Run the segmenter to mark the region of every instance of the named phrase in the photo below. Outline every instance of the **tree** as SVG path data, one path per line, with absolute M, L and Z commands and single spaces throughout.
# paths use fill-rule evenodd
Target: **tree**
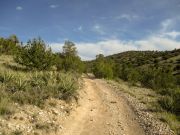
M 15 58 L 15 61 L 27 67 L 28 68 L 32 69 L 45 70 L 50 69 L 55 63 L 55 57 L 53 53 L 52 52 L 51 48 L 48 48 L 47 46 L 41 38 L 36 38 L 38 39 L 29 40 L 25 46 L 21 47 Z
M 63 55 L 68 56 L 75 56 L 73 57 L 77 56 L 77 48 L 76 48 L 74 43 L 70 41 L 65 41 L 65 43 L 63 47 Z
M 113 78 L 113 64 L 111 63 L 114 63 L 110 60 L 105 60 L 104 55 L 102 54 L 100 54 L 96 56 L 96 59 L 93 70 L 94 75 L 99 78 L 106 78 L 110 79 Z
M 61 70 L 61 68 L 66 71 L 71 71 L 80 72 L 80 73 L 84 71 L 84 65 L 80 58 L 77 54 L 77 49 L 74 43 L 70 41 L 65 41 L 65 43 L 63 47 L 63 51 L 62 54 L 59 54 L 59 59 L 58 57 L 59 61 L 57 63 L 57 69 L 60 70 Z

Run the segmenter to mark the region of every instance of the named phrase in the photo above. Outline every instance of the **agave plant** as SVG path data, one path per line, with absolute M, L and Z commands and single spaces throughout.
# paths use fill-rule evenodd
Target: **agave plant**
M 0 82 L 3 83 L 7 83 L 13 80 L 14 79 L 14 75 L 12 73 L 8 72 L 3 72 L 5 73 L 0 73 Z
M 33 76 L 31 76 L 29 81 L 31 86 L 36 87 L 41 87 L 45 85 L 46 85 L 46 81 L 43 79 L 41 74 L 36 72 L 33 74 L 31 75 Z
M 26 89 L 28 85 L 28 81 L 27 80 L 23 80 L 20 76 L 19 78 L 17 78 L 15 82 L 15 86 L 17 90 L 26 90 Z
M 77 82 L 75 78 L 74 80 L 74 77 L 70 74 L 59 74 L 58 81 L 59 81 L 58 86 L 58 87 L 60 98 L 67 99 L 68 99 L 75 94 L 78 87 L 78 83 Z

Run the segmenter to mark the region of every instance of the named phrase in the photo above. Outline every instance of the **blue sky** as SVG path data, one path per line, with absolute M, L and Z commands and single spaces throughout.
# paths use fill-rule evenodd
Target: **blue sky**
M 176 48 L 180 48 L 180 0 L 0 0 L 0 36 L 7 37 L 11 34 L 16 34 L 24 43 L 29 39 L 40 36 L 52 47 L 54 51 L 60 51 L 65 40 L 70 40 L 76 43 L 80 56 L 84 59 L 90 59 L 94 58 L 96 54 L 101 53 L 108 55 L 129 50 L 170 50 Z

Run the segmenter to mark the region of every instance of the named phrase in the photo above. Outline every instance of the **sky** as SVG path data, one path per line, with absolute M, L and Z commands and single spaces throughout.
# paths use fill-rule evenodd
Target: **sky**
M 53 51 L 61 51 L 65 40 L 69 40 L 75 43 L 78 50 L 79 54 L 83 60 L 89 60 L 94 58 L 97 54 L 101 53 L 105 55 L 109 55 L 131 50 L 171 50 L 176 48 L 180 48 L 180 0 L 0 0 L 0 37 L 7 37 L 12 34 L 16 34 L 20 40 L 25 43 L 30 39 L 40 37 L 51 47 Z

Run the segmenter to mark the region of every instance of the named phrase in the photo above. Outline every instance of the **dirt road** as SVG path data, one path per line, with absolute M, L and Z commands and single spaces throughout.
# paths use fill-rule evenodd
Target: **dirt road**
M 133 112 L 127 104 L 127 102 L 122 98 L 117 95 L 106 83 L 101 80 L 95 79 L 96 80 L 90 79 L 86 79 L 85 77 L 84 82 L 85 80 L 85 86 L 80 95 L 81 95 L 79 102 L 79 106 L 73 111 L 72 111 L 70 115 L 63 123 L 63 128 L 60 134 L 63 135 L 144 135 L 144 132 L 142 128 L 141 128 L 136 120 L 136 117 Z

